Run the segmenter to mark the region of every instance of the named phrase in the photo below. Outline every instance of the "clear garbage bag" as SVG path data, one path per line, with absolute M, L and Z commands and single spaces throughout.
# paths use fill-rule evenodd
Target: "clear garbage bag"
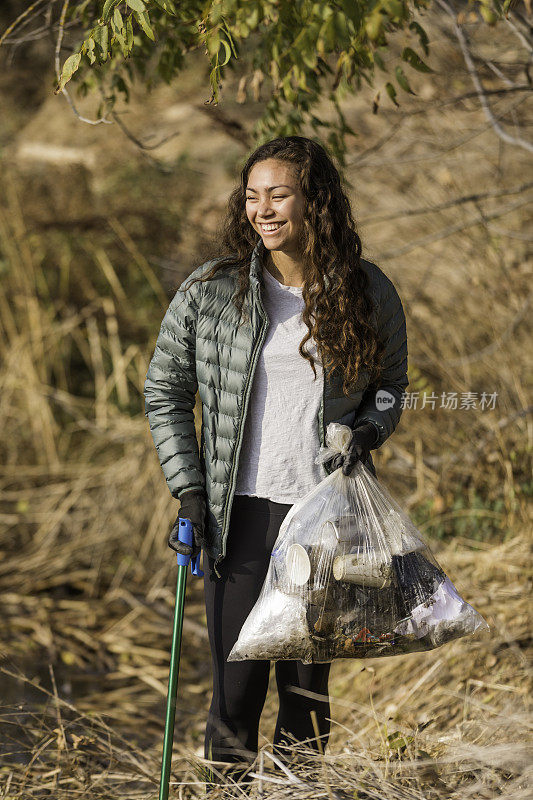
M 461 598 L 454 586 L 438 564 L 412 522 L 386 490 L 362 463 L 358 462 L 347 477 L 337 468 L 291 508 L 283 521 L 272 552 L 267 576 L 257 601 L 241 629 L 227 661 L 264 659 L 277 660 L 301 660 L 305 663 L 327 662 L 340 658 L 368 658 L 428 650 L 488 626 L 482 616 Z M 326 447 L 321 447 L 315 463 L 323 463 L 338 453 L 346 453 L 352 429 L 338 423 L 329 423 L 326 433 Z

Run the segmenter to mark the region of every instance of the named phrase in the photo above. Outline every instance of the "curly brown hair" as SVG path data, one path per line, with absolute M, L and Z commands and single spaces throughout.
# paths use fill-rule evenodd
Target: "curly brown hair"
M 249 287 L 250 260 L 254 248 L 260 239 L 248 220 L 246 212 L 246 192 L 249 173 L 255 164 L 268 158 L 290 163 L 306 200 L 302 237 L 303 287 L 302 295 L 305 302 L 301 317 L 309 329 L 299 346 L 299 354 L 310 362 L 316 381 L 316 371 L 312 357 L 303 347 L 310 338 L 314 339 L 324 370 L 333 371 L 338 368 L 343 376 L 343 392 L 347 395 L 363 369 L 368 370 L 371 382 L 379 377 L 381 359 L 384 348 L 370 322 L 374 304 L 369 292 L 369 278 L 360 263 L 362 245 L 356 229 L 349 201 L 342 187 L 342 179 L 330 156 L 320 144 L 306 137 L 288 136 L 274 139 L 260 146 L 249 156 L 242 169 L 240 183 L 230 195 L 225 216 L 217 236 L 217 253 L 213 267 L 186 287 L 197 281 L 209 281 L 220 270 L 235 273 L 237 286 L 233 301 L 242 319 L 244 299 Z M 324 275 L 329 277 L 330 285 L 326 288 Z

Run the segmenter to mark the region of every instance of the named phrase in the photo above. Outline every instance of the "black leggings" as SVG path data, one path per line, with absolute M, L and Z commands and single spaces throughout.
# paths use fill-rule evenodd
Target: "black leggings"
M 281 524 L 291 505 L 276 503 L 267 499 L 235 494 L 232 507 L 225 559 L 219 564 L 220 580 L 213 571 L 213 559 L 206 563 L 204 583 L 207 623 L 213 663 L 213 695 L 208 717 L 205 740 L 205 758 L 212 760 L 232 763 L 253 761 L 258 749 L 258 727 L 268 688 L 270 660 L 226 662 L 227 656 L 235 643 L 242 626 L 257 599 L 267 573 L 271 552 Z M 329 663 L 304 665 L 301 661 L 277 661 L 274 667 L 280 704 L 274 738 L 275 751 L 283 754 L 283 743 L 291 741 L 284 733 L 291 735 L 299 741 L 316 739 L 308 744 L 317 749 L 316 735 L 310 711 L 316 712 L 321 745 L 325 749 L 330 731 L 328 692 Z M 293 686 L 326 696 L 322 701 L 289 691 Z

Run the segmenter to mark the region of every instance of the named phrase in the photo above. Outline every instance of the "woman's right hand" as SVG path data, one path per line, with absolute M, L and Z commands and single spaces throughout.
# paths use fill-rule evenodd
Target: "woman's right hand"
M 180 499 L 181 505 L 176 521 L 173 526 L 169 536 L 168 543 L 169 547 L 179 553 L 186 556 L 195 557 L 200 551 L 204 543 L 204 531 L 206 511 L 206 498 L 205 491 L 194 489 L 183 493 Z M 193 526 L 193 548 L 178 539 L 180 519 L 189 519 Z

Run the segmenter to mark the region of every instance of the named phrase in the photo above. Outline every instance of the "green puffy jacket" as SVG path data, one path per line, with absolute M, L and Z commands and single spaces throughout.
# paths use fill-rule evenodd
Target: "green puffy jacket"
M 205 488 L 207 497 L 206 552 L 219 563 L 224 557 L 244 426 L 255 368 L 270 324 L 261 301 L 263 243 L 260 239 L 252 254 L 250 266 L 250 285 L 246 299 L 250 320 L 239 326 L 239 315 L 232 300 L 235 290 L 235 276 L 222 269 L 210 281 L 193 283 L 187 291 L 177 291 L 164 317 L 144 385 L 145 411 L 159 458 L 170 492 L 176 498 L 191 488 Z M 374 263 L 360 260 L 370 279 L 370 290 L 377 302 L 377 331 L 386 346 L 380 385 L 370 390 L 367 370 L 362 370 L 348 397 L 342 394 L 342 377 L 336 369 L 332 375 L 325 374 L 323 396 L 317 419 L 319 442 L 324 446 L 326 427 L 332 420 L 351 427 L 364 421 L 372 421 L 380 431 L 375 450 L 394 432 L 401 415 L 401 397 L 407 386 L 407 343 L 405 317 L 400 299 L 394 285 Z M 198 449 L 194 418 L 195 397 L 198 390 L 202 406 L 201 444 Z M 215 262 L 209 261 L 196 269 L 181 285 L 181 290 L 195 277 L 205 274 Z M 366 465 L 376 474 L 370 455 Z M 330 471 L 327 463 L 323 466 L 328 475 Z

